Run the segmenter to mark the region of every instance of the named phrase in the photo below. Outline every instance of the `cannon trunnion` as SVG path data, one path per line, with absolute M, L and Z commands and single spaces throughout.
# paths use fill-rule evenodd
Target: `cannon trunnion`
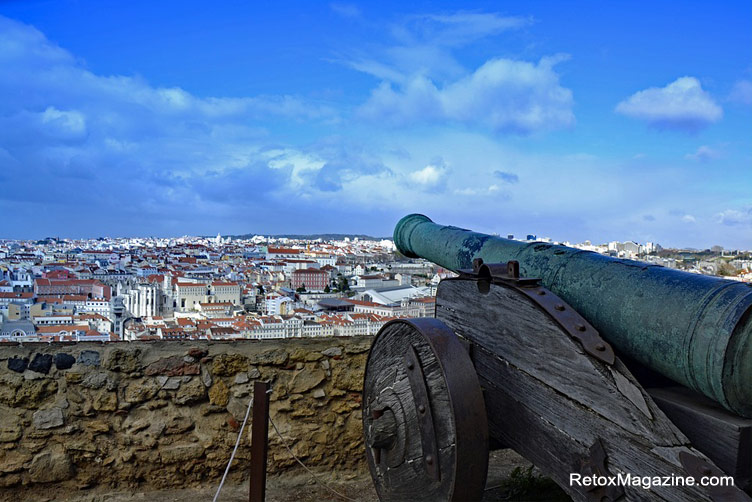
M 364 382 L 363 419 L 367 458 L 379 497 L 383 500 L 480 500 L 485 487 L 489 438 L 520 453 L 547 474 L 575 500 L 665 500 L 669 501 L 752 500 L 737 487 L 700 487 L 701 477 L 726 475 L 710 459 L 700 452 L 661 410 L 605 340 L 574 309 L 534 279 L 520 278 L 517 263 L 487 264 L 475 260 L 472 269 L 460 271 L 460 277 L 440 282 L 437 292 L 436 319 L 393 320 L 380 330 L 370 352 Z M 656 479 L 687 477 L 698 480 L 694 485 L 658 486 Z M 621 482 L 592 487 L 584 478 L 621 478 Z M 643 486 L 648 478 L 653 486 L 648 490 Z

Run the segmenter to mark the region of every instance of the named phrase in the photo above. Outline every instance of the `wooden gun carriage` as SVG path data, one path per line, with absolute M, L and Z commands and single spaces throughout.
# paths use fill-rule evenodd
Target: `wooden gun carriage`
M 617 335 L 603 336 L 601 327 L 611 328 L 599 315 L 584 316 L 571 304 L 604 303 L 597 298 L 577 300 L 554 282 L 520 274 L 526 268 L 523 261 L 490 262 L 498 253 L 499 239 L 433 223 L 424 216 L 410 215 L 398 223 L 394 241 L 403 254 L 427 258 L 459 273 L 458 277 L 441 281 L 436 292 L 436 318 L 394 320 L 382 327 L 369 353 L 364 383 L 363 422 L 367 456 L 375 486 L 381 500 L 480 500 L 485 489 L 489 444 L 511 448 L 535 464 L 575 500 L 615 501 L 620 500 L 715 501 L 752 500 L 743 490 L 749 490 L 752 471 L 752 421 L 748 412 L 748 365 L 752 287 L 728 299 L 732 285 L 713 286 L 724 298 L 725 327 L 735 315 L 721 354 L 737 365 L 720 373 L 725 400 L 712 399 L 702 383 L 682 380 L 659 364 L 645 365 L 646 361 L 671 359 L 674 349 L 670 342 L 652 343 L 663 351 L 643 355 Z M 719 294 L 707 294 L 695 324 L 704 322 Z M 438 256 L 427 243 L 440 237 L 442 256 Z M 447 248 L 456 252 L 457 261 L 447 258 Z M 734 486 L 723 482 L 722 477 L 734 477 Z M 595 294 L 585 286 L 578 293 Z M 639 318 L 651 328 L 649 316 Z

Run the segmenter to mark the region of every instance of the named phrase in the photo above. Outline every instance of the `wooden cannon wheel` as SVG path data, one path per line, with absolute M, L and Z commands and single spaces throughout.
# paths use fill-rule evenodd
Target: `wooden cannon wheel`
M 440 321 L 433 319 L 392 320 L 380 330 L 371 348 L 365 372 L 363 407 L 363 424 L 368 462 L 377 492 L 382 501 L 412 500 L 419 501 L 480 500 L 484 491 L 488 462 L 488 427 L 482 392 L 472 362 L 458 337 Z

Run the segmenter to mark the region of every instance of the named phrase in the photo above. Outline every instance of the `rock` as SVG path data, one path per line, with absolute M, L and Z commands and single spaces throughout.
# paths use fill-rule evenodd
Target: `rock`
M 61 447 L 58 446 L 42 452 L 33 457 L 29 470 L 30 481 L 40 483 L 57 482 L 69 479 L 73 474 L 73 469 L 70 460 Z
M 8 364 L 8 369 L 19 373 L 23 373 L 27 368 L 29 360 L 28 358 L 13 357 L 8 359 L 7 366 Z
M 0 472 L 7 473 L 17 472 L 25 469 L 23 465 L 32 460 L 32 455 L 28 452 L 15 449 L 3 453 L 0 457 Z
M 195 424 L 193 420 L 190 417 L 181 415 L 174 415 L 167 420 L 166 425 L 165 434 L 169 435 L 172 434 L 178 434 L 186 432 L 193 429 Z
M 289 356 L 286 350 L 279 348 L 272 349 L 266 349 L 256 354 L 252 354 L 249 356 L 250 364 L 271 365 L 284 365 L 287 361 Z
M 211 386 L 213 382 L 211 373 L 205 366 L 201 366 L 201 380 L 205 387 L 207 387 L 207 388 Z
M 53 357 L 49 354 L 35 354 L 34 359 L 28 364 L 28 369 L 35 372 L 43 374 L 48 374 L 52 364 Z
M 214 358 L 212 368 L 212 372 L 214 375 L 225 376 L 231 376 L 239 372 L 246 371 L 248 370 L 249 366 L 248 358 L 239 354 L 221 354 Z
M 225 383 L 221 379 L 217 379 L 216 383 L 209 389 L 209 399 L 210 403 L 219 406 L 227 406 L 229 399 L 229 390 Z
M 195 348 L 191 348 L 188 352 L 187 355 L 194 358 L 194 359 L 199 360 L 204 357 L 208 354 L 208 351 L 200 348 L 194 347 Z
M 163 375 L 171 376 L 194 375 L 198 375 L 200 372 L 199 364 L 194 362 L 186 362 L 182 356 L 172 356 L 160 359 L 152 363 L 146 367 L 145 372 L 146 376 Z
M 206 390 L 202 382 L 198 379 L 194 379 L 186 384 L 181 385 L 181 387 L 177 392 L 175 396 L 175 402 L 182 405 L 199 402 L 204 400 L 206 396 Z
M 320 362 L 320 366 L 325 370 L 329 370 L 330 369 L 330 365 L 329 360 L 325 359 Z
M 66 372 L 65 375 L 66 382 L 71 383 L 79 383 L 83 380 L 84 374 L 76 372 Z
M 92 389 L 99 389 L 105 386 L 106 382 L 107 384 L 108 377 L 107 373 L 103 372 L 91 372 L 86 374 L 80 383 L 81 386 Z
M 254 367 L 251 367 L 248 373 L 249 378 L 252 379 L 257 379 L 261 377 L 261 374 L 258 368 Z
M 290 383 L 289 388 L 289 393 L 303 393 L 319 385 L 327 377 L 322 369 L 304 369 L 295 374 Z
M 23 373 L 24 380 L 37 380 L 42 379 L 47 377 L 42 373 L 39 373 L 28 369 Z
M 63 425 L 64 421 L 62 410 L 58 406 L 43 410 L 39 410 L 33 414 L 33 424 L 36 429 L 41 429 L 41 430 L 54 428 Z
M 5 443 L 14 442 L 19 439 L 22 435 L 22 430 L 21 425 L 16 422 L 12 422 L 8 423 L 4 418 L 0 423 L 0 442 Z
M 331 347 L 321 352 L 323 355 L 329 357 L 338 356 L 342 355 L 342 348 L 340 347 Z
M 100 391 L 93 396 L 92 402 L 92 406 L 94 410 L 101 411 L 113 411 L 117 410 L 118 401 L 117 398 L 117 394 L 114 392 Z
M 290 354 L 290 361 L 295 362 L 312 362 L 320 360 L 324 357 L 320 352 L 307 350 L 302 348 L 298 347 Z
M 345 349 L 345 353 L 350 354 L 357 354 L 364 353 L 369 351 L 372 343 L 372 337 L 368 337 L 368 339 L 364 341 L 357 344 L 348 345 Z
M 324 390 L 325 389 L 317 389 L 313 391 L 312 396 L 317 399 L 325 398 L 326 394 Z
M 19 386 L 15 388 L 4 385 L 0 385 L 0 402 L 12 407 L 22 407 L 30 409 L 35 409 L 40 407 L 46 399 L 57 391 L 58 386 L 56 380 L 46 379 L 40 380 L 31 380 L 25 381 Z
M 138 380 L 130 384 L 125 388 L 124 397 L 124 401 L 131 403 L 138 403 L 146 401 L 154 397 L 159 390 L 159 387 L 155 380 L 151 379 L 146 379 L 142 380 Z
M 239 373 L 235 376 L 234 383 L 235 384 L 243 384 L 248 382 L 249 378 L 248 373 Z
M 156 378 L 158 383 L 163 390 L 175 390 L 179 389 L 182 381 L 182 379 L 178 377 L 170 377 L 163 375 L 161 375 Z
M 88 366 L 92 366 L 96 367 L 100 365 L 100 353 L 96 351 L 88 350 L 83 350 L 79 355 L 77 361 L 78 364 Z
M 250 398 L 244 399 L 242 400 L 234 397 L 229 400 L 226 408 L 228 412 L 232 414 L 235 419 L 242 423 L 244 419 L 248 406 Z
M 74 357 L 69 354 L 63 353 L 57 353 L 54 360 L 56 368 L 59 370 L 66 370 L 71 368 L 76 361 Z
M 111 351 L 105 364 L 105 368 L 114 371 L 124 372 L 127 373 L 139 371 L 141 368 L 141 364 L 140 360 L 142 351 L 139 347 L 134 349 L 115 349 Z
M 232 387 L 232 395 L 238 398 L 246 396 L 251 394 L 253 389 L 253 383 L 245 383 L 247 384 L 237 385 Z
M 95 420 L 88 422 L 85 426 L 87 430 L 96 433 L 105 433 L 109 432 L 110 428 L 110 424 L 103 420 Z
M 183 462 L 201 457 L 204 452 L 204 448 L 199 444 L 178 444 L 167 447 L 161 450 L 160 453 L 161 460 L 165 463 L 170 464 L 172 463 Z

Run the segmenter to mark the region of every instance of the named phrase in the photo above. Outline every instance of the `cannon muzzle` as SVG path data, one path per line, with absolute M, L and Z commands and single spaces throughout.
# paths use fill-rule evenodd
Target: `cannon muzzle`
M 540 242 L 519 242 L 455 227 L 438 225 L 424 215 L 412 214 L 401 219 L 395 227 L 394 242 L 404 256 L 424 258 L 453 271 L 471 268 L 473 258 L 482 258 L 486 263 L 519 261 L 521 275 L 540 278 L 543 285 L 565 300 L 592 324 L 619 352 L 680 383 L 700 392 L 741 416 L 752 418 L 752 285 L 719 278 L 689 273 L 640 262 L 604 256 L 593 252 Z

